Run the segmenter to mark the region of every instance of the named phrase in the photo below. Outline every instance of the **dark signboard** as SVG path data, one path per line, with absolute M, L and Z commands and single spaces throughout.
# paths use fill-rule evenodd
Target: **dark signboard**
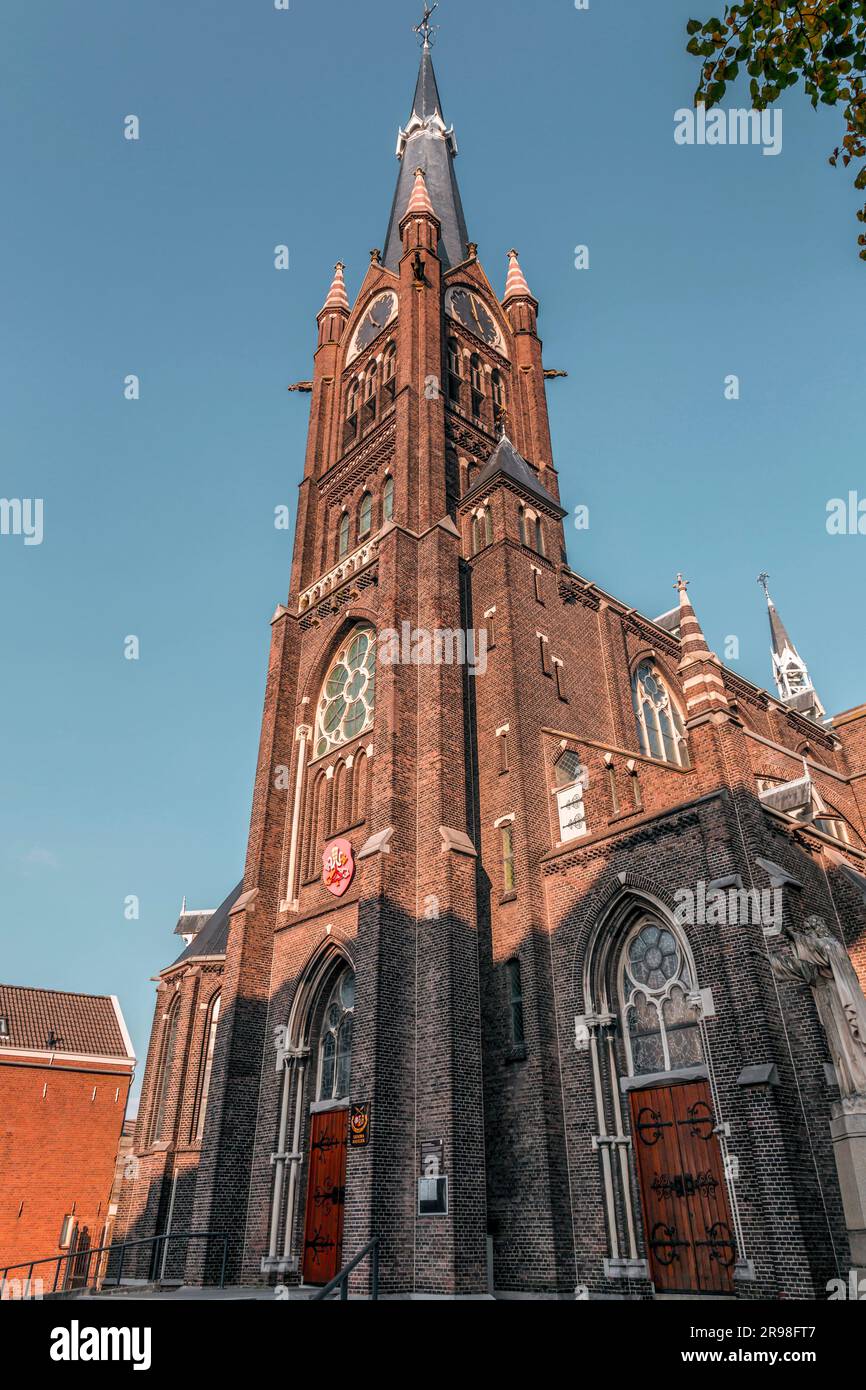
M 349 1127 L 350 1148 L 367 1147 L 370 1140 L 370 1102 L 351 1104 Z

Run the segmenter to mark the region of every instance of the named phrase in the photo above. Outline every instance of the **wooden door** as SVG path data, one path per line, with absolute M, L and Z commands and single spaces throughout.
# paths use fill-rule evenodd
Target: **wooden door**
M 347 1146 L 347 1110 L 340 1109 L 312 1114 L 306 1209 L 303 1272 L 304 1283 L 325 1286 L 341 1269 Z
M 633 1140 L 639 1174 L 646 1238 L 653 1282 L 659 1292 L 706 1293 L 727 1293 L 732 1290 L 736 1251 L 714 1113 L 707 1081 L 631 1092 L 630 1101 Z

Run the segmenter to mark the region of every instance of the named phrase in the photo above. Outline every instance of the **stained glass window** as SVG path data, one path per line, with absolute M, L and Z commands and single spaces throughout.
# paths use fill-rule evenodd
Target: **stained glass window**
M 374 716 L 376 660 L 376 635 L 373 627 L 362 625 L 352 630 L 328 673 L 318 705 L 315 756 L 320 757 L 353 740 L 372 726 Z
M 685 729 L 680 711 L 670 697 L 662 677 L 657 668 L 649 662 L 644 662 L 636 669 L 632 684 L 634 709 L 637 722 L 641 752 L 648 756 L 686 767 L 690 766 Z
M 319 1082 L 317 1098 L 321 1101 L 344 1099 L 349 1095 L 351 1072 L 355 976 L 348 968 L 340 975 L 333 988 L 324 1013 L 320 1038 Z
M 697 1009 L 688 1001 L 694 987 L 689 966 L 680 942 L 668 928 L 656 921 L 646 920 L 629 936 L 623 955 L 622 978 L 623 1013 L 631 1074 L 639 1075 L 680 1070 L 701 1063 L 703 1056 Z

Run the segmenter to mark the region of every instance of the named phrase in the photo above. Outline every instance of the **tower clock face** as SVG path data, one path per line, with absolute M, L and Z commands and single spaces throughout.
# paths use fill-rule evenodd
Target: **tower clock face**
M 351 362 L 361 352 L 373 342 L 376 338 L 396 317 L 398 308 L 398 299 L 395 293 L 388 291 L 377 296 L 367 308 L 356 330 L 346 361 Z
M 504 353 L 504 344 L 502 334 L 494 317 L 479 297 L 469 289 L 460 287 L 449 290 L 446 296 L 446 311 L 472 333 L 487 344 Z

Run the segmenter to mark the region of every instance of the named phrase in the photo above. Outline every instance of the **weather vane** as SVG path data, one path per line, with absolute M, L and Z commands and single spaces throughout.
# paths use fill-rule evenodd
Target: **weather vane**
M 420 38 L 424 48 L 430 48 L 435 40 L 435 36 L 438 31 L 439 26 L 431 25 L 430 18 L 438 7 L 438 0 L 432 6 L 425 0 L 425 9 L 423 19 L 413 30 Z
M 757 583 L 763 588 L 768 601 L 770 601 L 769 586 L 768 588 L 770 575 L 764 571 L 758 576 Z

